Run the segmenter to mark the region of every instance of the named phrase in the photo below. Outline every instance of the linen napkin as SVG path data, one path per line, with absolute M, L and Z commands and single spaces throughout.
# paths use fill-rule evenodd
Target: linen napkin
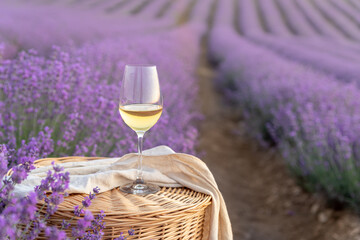
M 231 225 L 225 202 L 212 174 L 204 162 L 193 156 L 181 153 L 176 153 L 167 146 L 160 146 L 144 151 L 143 164 L 143 172 L 144 180 L 161 186 L 170 187 L 179 187 L 183 186 L 202 193 L 212 196 L 212 203 L 206 217 L 205 218 L 203 240 L 233 240 Z M 70 174 L 70 178 L 69 193 L 90 193 L 95 186 L 99 187 L 101 192 L 104 192 L 134 180 L 136 178 L 137 160 L 137 154 L 131 153 L 119 158 L 107 158 L 85 162 L 69 162 L 61 164 Z M 15 194 L 22 197 L 35 188 L 33 187 L 41 183 L 41 179 L 45 177 L 48 170 L 52 168 L 50 165 L 44 167 L 40 167 L 32 171 L 26 180 L 15 188 Z

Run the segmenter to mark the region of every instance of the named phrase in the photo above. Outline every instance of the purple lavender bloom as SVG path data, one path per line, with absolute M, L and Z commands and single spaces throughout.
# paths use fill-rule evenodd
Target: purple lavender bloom
M 63 167 L 59 165 L 55 165 L 55 162 L 52 162 L 53 168 L 53 169 L 55 172 L 59 172 L 64 171 L 64 168 Z
M 8 159 L 7 161 L 8 155 L 7 157 L 8 153 L 6 146 L 4 144 L 0 144 L 0 179 L 2 179 L 4 175 L 8 172 Z M 0 185 L 1 187 L 1 182 Z
M 88 207 L 91 205 L 91 201 L 90 197 L 85 197 L 83 201 L 82 200 L 82 205 L 87 208 Z M 92 195 L 91 193 L 90 195 Z
M 67 221 L 63 220 L 61 225 L 62 227 L 62 229 L 68 229 L 70 227 L 70 223 Z
M 80 217 L 80 215 L 84 213 L 84 208 L 83 210 L 81 206 L 80 208 L 77 204 L 74 208 L 74 215 Z
M 89 196 L 89 201 L 95 199 L 96 195 L 95 193 L 90 193 Z M 90 202 L 90 204 L 91 204 L 91 203 Z M 83 203 L 83 205 L 84 205 L 84 204 Z
M 15 224 L 18 221 L 16 216 L 10 215 L 12 216 L 6 216 L 0 215 L 0 235 L 1 239 L 6 239 L 7 237 L 11 239 L 15 239 L 16 237 L 16 229 L 13 224 L 10 223 L 10 220 L 14 220 Z
M 51 226 L 52 227 L 46 227 L 45 232 L 45 236 L 48 237 L 49 240 L 62 240 L 67 239 L 67 237 L 65 231 L 60 230 L 55 227 Z
M 97 185 L 94 189 L 93 187 L 93 191 L 96 195 L 97 194 L 100 192 L 100 189 Z
M 128 238 L 122 234 L 124 233 L 122 232 L 121 232 L 119 237 L 118 237 L 113 240 L 125 240 Z
M 132 229 L 128 230 L 128 232 L 129 236 L 133 236 L 135 233 L 136 232 Z
M 86 234 L 86 230 L 90 227 L 94 218 L 94 217 L 91 212 L 92 211 L 86 210 L 84 212 L 84 217 L 78 220 L 77 223 L 77 227 L 75 228 L 73 228 L 72 233 L 75 237 L 80 237 Z
M 13 168 L 13 172 L 11 176 L 12 181 L 17 184 L 22 182 L 23 180 L 27 178 L 28 175 L 25 169 L 20 166 L 19 167 L 15 167 Z
M 104 236 L 103 230 L 105 227 L 105 222 L 103 221 L 105 216 L 104 211 L 101 211 L 94 219 L 91 224 L 90 229 L 83 238 L 86 239 L 102 239 L 103 234 Z
M 36 194 L 32 192 L 27 197 L 21 198 L 12 198 L 7 204 L 5 208 L 0 215 L 0 237 L 4 239 L 8 237 L 11 239 L 15 239 L 21 236 L 22 230 L 17 228 L 18 224 L 27 224 L 32 221 L 36 220 L 36 213 L 35 215 L 37 209 L 36 204 L 37 203 Z

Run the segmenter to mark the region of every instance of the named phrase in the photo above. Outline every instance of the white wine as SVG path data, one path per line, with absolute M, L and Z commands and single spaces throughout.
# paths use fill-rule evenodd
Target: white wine
M 162 113 L 162 109 L 163 109 L 161 105 L 147 104 L 130 104 L 128 105 L 120 106 L 119 109 L 120 114 L 125 123 L 131 128 L 135 131 L 140 131 L 144 132 L 148 130 L 156 124 Z

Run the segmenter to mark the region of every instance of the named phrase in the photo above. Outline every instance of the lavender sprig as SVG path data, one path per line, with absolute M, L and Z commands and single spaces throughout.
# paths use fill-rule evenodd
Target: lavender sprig
M 77 222 L 77 226 L 72 228 L 72 236 L 77 239 L 100 239 L 103 235 L 103 229 L 105 228 L 105 224 L 103 221 L 105 216 L 104 211 L 100 211 L 100 212 L 95 218 L 91 212 L 85 209 L 91 205 L 91 201 L 95 199 L 97 194 L 101 191 L 99 187 L 95 187 L 92 192 L 89 193 L 89 196 L 85 196 L 81 206 L 77 205 L 74 208 L 74 215 L 71 219 L 67 221 L 63 220 L 62 224 L 61 229 L 67 229 L 70 227 L 70 223 L 75 217 L 81 217 L 82 214 L 84 218 L 80 218 Z

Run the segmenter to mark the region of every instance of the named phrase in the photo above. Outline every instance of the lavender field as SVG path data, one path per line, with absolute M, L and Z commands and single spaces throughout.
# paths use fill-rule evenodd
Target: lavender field
M 224 4 L 216 16 L 220 19 L 230 19 L 224 24 L 215 25 L 210 37 L 210 51 L 214 61 L 220 62 L 220 74 L 216 84 L 222 88 L 226 96 L 237 104 L 242 111 L 252 134 L 263 143 L 276 145 L 282 153 L 292 172 L 299 177 L 304 185 L 311 190 L 325 191 L 329 197 L 348 203 L 357 208 L 359 196 L 359 143 L 358 129 L 360 117 L 357 110 L 360 102 L 358 73 L 360 69 L 358 36 L 360 32 L 358 22 L 352 17 L 356 10 L 354 3 L 329 1 L 251 1 L 243 0 L 238 2 L 238 12 L 236 16 L 231 4 Z M 234 18 L 236 25 L 227 24 Z
M 166 144 L 176 151 L 201 156 L 213 171 L 230 206 L 238 209 L 229 210 L 233 223 L 234 239 L 359 239 L 360 232 L 353 234 L 353 228 L 349 230 L 334 228 L 333 232 L 326 230 L 338 225 L 337 216 L 327 218 L 318 229 L 325 229 L 320 234 L 309 223 L 304 231 L 311 232 L 303 238 L 293 236 L 290 227 L 286 230 L 277 230 L 269 225 L 275 235 L 261 234 L 255 228 L 249 232 L 239 225 L 252 226 L 251 221 L 241 222 L 244 212 L 238 204 L 244 200 L 236 196 L 229 186 L 238 181 L 246 183 L 251 181 L 236 171 L 241 158 L 247 158 L 249 162 L 257 161 L 255 156 L 264 156 L 274 150 L 290 172 L 289 178 L 285 169 L 273 168 L 262 176 L 262 171 L 250 164 L 248 171 L 258 179 L 270 179 L 279 172 L 285 172 L 283 179 L 250 190 L 264 192 L 283 181 L 294 181 L 304 196 L 321 195 L 324 200 L 320 205 L 333 212 L 333 204 L 354 214 L 360 211 L 360 2 L 353 0 L 192 0 L 30 0 L 0 1 L 0 177 L 4 179 L 0 184 L 0 239 L 19 239 L 18 225 L 35 221 L 33 214 L 10 209 L 11 204 L 25 204 L 11 194 L 15 184 L 21 183 L 32 169 L 35 159 L 50 157 L 75 156 L 94 156 L 115 157 L 136 151 L 135 134 L 122 121 L 118 112 L 120 84 L 126 63 L 151 63 L 157 65 L 164 99 L 164 111 L 159 121 L 147 135 L 143 147 L 148 148 Z M 221 140 L 226 138 L 235 154 L 234 162 L 229 161 L 229 166 L 223 166 L 216 154 L 226 155 L 226 150 L 222 149 Z M 287 217 L 295 215 L 296 210 L 287 207 L 279 218 L 278 225 L 288 221 Z M 257 145 L 255 154 L 236 143 L 240 133 L 241 141 Z M 207 145 L 201 143 L 212 130 L 222 136 Z M 298 214 L 304 223 L 318 218 L 323 212 L 316 210 L 313 217 Z M 220 130 L 231 121 L 230 137 Z M 48 231 L 49 238 L 55 230 L 38 225 L 38 231 Z M 304 200 L 298 205 L 313 209 L 314 204 Z M 3 178 L 11 167 L 14 174 L 9 178 Z M 263 166 L 279 166 L 272 161 L 267 161 Z M 217 109 L 215 114 L 208 114 L 207 108 Z M 29 239 L 34 239 L 39 232 L 33 231 Z M 34 198 L 28 198 L 27 204 L 34 205 Z M 204 97 L 207 90 L 212 91 L 209 98 Z M 226 173 L 235 178 L 227 181 Z M 282 205 L 279 198 L 274 205 Z M 11 222 L 5 214 L 12 214 Z M 227 168 L 227 173 L 218 170 Z

